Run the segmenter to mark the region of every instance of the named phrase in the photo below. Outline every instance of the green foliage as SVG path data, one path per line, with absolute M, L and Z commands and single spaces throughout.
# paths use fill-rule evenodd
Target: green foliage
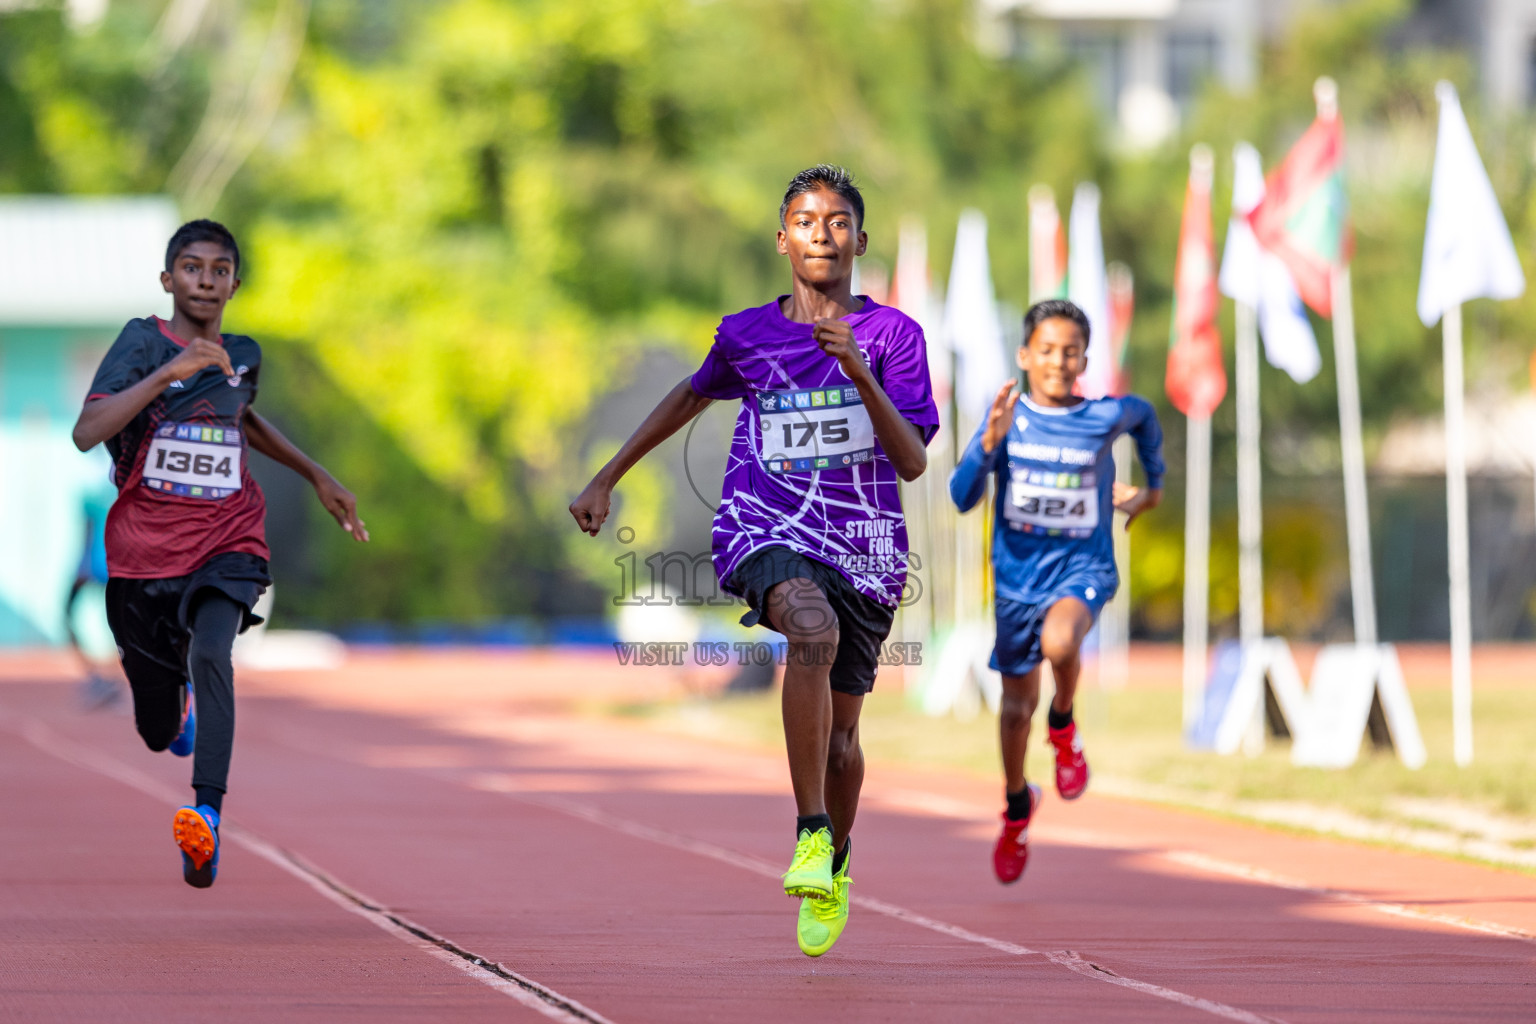
M 929 227 L 934 275 L 942 281 L 957 212 L 968 205 L 987 211 L 999 296 L 1020 307 L 1027 296 L 1026 189 L 1043 180 L 1064 200 L 1081 179 L 1102 185 L 1107 254 L 1134 267 L 1139 297 L 1130 360 L 1135 386 L 1160 401 L 1174 251 L 1190 142 L 1205 140 L 1219 153 L 1217 211 L 1226 210 L 1227 153 L 1239 137 L 1255 143 L 1272 167 L 1311 118 L 1311 80 L 1325 70 L 1339 79 L 1349 139 L 1356 301 L 1368 428 L 1438 403 L 1438 339 L 1412 313 L 1434 132 L 1434 79 L 1471 83 L 1467 62 L 1446 52 L 1390 51 L 1379 44 L 1408 11 L 1407 0 L 1362 0 L 1318 8 L 1262 60 L 1262 81 L 1242 96 L 1212 86 L 1190 111 L 1182 135 L 1150 154 L 1118 152 L 1082 75 L 1046 46 L 1029 59 L 997 58 L 977 50 L 971 0 L 758 0 L 683 4 L 661 0 L 465 0 L 429 5 L 392 0 L 313 0 L 304 48 L 274 123 L 211 212 L 232 224 L 248 252 L 247 280 L 229 322 L 267 342 L 274 366 L 262 399 L 281 408 L 293 433 L 361 493 L 383 554 L 371 570 L 331 532 L 318 533 L 302 605 L 313 620 L 501 615 L 521 607 L 516 568 L 606 580 L 613 566 L 564 523 L 564 505 L 613 442 L 591 426 L 597 402 L 628 382 L 643 352 L 667 346 L 686 364 L 702 356 L 718 317 L 781 291 L 785 272 L 771 245 L 781 187 L 794 171 L 820 160 L 853 166 L 867 191 L 871 259 L 894 264 L 898 220 L 916 213 Z M 260 29 L 280 0 L 253 0 L 160 63 L 155 54 L 163 2 L 118 0 L 101 26 L 76 34 L 53 8 L 0 14 L 0 190 L 159 192 L 193 139 L 229 54 L 260 51 Z M 1336 417 L 1327 325 L 1319 323 L 1326 371 L 1305 388 L 1264 370 L 1265 435 L 1277 468 L 1292 472 L 1332 471 Z M 1469 93 L 1467 104 L 1523 251 L 1536 224 L 1528 125 L 1482 123 Z M 1149 624 L 1175 617 L 1182 570 L 1175 510 L 1140 529 L 1134 588 Z M 1329 543 L 1299 514 L 1275 519 L 1284 545 L 1275 585 L 1326 617 Z M 1508 303 L 1469 319 L 1473 380 L 1525 371 L 1503 340 L 1530 332 L 1536 312 Z M 672 498 L 658 476 L 625 488 L 626 516 L 665 537 Z M 1231 403 L 1216 414 L 1216 462 L 1231 463 Z M 1172 453 L 1181 451 L 1181 426 L 1163 403 Z M 1218 595 L 1233 591 L 1226 559 L 1213 574 Z
M 273 567 L 279 594 L 276 607 L 285 622 L 324 622 L 449 620 L 463 623 L 490 618 L 580 613 L 599 600 L 593 588 L 571 580 L 555 532 L 559 524 L 534 517 L 506 516 L 488 521 L 469 513 L 464 496 L 435 482 L 374 416 L 318 366 L 314 351 L 301 341 L 266 342 L 260 407 L 279 429 L 325 455 L 329 469 L 355 491 L 372 541 L 363 546 L 343 533 L 299 478 L 263 459 L 254 467 L 270 498 L 269 530 L 281 530 L 290 543 L 273 545 Z M 516 476 L 508 482 L 513 502 L 526 507 L 525 480 Z M 304 521 L 304 529 L 282 529 L 296 517 Z
M 114 16 L 96 31 L 78 36 L 67 29 L 59 9 L 42 9 L 0 13 L 0 140 L 0 191 L 127 193 L 160 191 L 207 98 L 206 67 L 195 55 L 160 68 L 146 45 L 154 19 L 145 3 L 115 4 Z

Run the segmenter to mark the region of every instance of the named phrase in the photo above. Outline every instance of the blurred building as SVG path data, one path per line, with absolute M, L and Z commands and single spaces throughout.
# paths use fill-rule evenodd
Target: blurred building
M 99 22 L 106 14 L 111 0 L 64 0 L 63 6 L 70 24 L 78 28 L 87 28 Z M 57 5 L 46 0 L 0 0 L 0 11 L 29 9 Z
M 170 316 L 171 302 L 158 283 L 166 242 L 179 224 L 174 204 L 166 198 L 12 197 L 0 197 L 0 647 L 63 642 L 63 605 L 83 551 L 86 499 L 103 488 L 111 464 L 99 449 L 83 456 L 73 445 L 71 431 L 100 358 L 128 319 L 153 314 Z
M 1115 117 L 1123 142 L 1134 149 L 1154 145 L 1171 135 L 1200 89 L 1211 79 L 1239 92 L 1255 82 L 1262 47 L 1284 35 L 1299 14 L 1333 5 L 1341 0 L 981 0 L 980 39 L 989 51 L 1024 58 L 1065 55 L 1083 65 L 1103 109 Z M 1381 42 L 1388 48 L 1436 47 L 1466 50 L 1472 57 L 1485 101 L 1501 110 L 1536 105 L 1536 0 L 1418 0 L 1410 17 Z
M 1431 46 L 1460 48 L 1470 52 L 1484 100 L 1496 109 L 1506 112 L 1536 106 L 1536 0 L 1418 0 L 1414 15 L 1392 41 L 1401 46 Z

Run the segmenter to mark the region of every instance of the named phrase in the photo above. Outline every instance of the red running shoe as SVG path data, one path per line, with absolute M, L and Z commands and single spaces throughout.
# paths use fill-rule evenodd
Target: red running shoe
M 1089 769 L 1083 754 L 1083 744 L 1077 733 L 1075 721 L 1060 729 L 1048 728 L 1048 738 L 1055 749 L 1056 769 L 1056 787 L 1062 799 L 1073 800 L 1081 796 L 1086 789 L 1089 778 Z
M 1030 793 L 1031 812 L 1029 817 L 1018 821 L 1010 820 L 1005 812 L 1002 816 L 1003 828 L 994 850 L 994 868 L 999 881 L 1005 884 L 1013 883 L 1021 877 L 1028 861 L 1028 826 L 1041 800 L 1041 788 L 1031 783 L 1026 785 Z

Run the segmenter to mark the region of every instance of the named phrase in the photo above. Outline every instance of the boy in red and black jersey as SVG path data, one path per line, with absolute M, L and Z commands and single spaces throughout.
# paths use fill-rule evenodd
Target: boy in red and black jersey
M 351 493 L 250 408 L 257 392 L 262 350 L 250 337 L 220 333 L 224 306 L 238 287 L 239 247 L 225 227 L 202 219 L 181 226 L 170 241 L 162 284 L 175 300 L 170 322 L 154 317 L 129 321 L 101 363 L 72 436 L 82 451 L 104 441 L 114 461 L 113 479 L 120 493 L 106 520 L 107 614 L 131 688 L 138 731 L 150 748 L 194 756 L 195 804 L 176 811 L 172 831 L 182 851 L 184 879 L 198 888 L 213 884 L 218 861 L 218 829 L 235 725 L 231 649 L 235 635 L 262 620 L 251 611 L 269 580 L 264 498 L 246 463 L 249 448 L 267 455 L 309 479 L 327 510 L 359 542 L 369 539 Z

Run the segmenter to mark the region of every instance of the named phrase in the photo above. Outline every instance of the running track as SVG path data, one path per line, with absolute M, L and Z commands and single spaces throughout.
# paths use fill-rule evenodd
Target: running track
M 583 661 L 452 669 L 425 658 L 372 656 L 333 674 L 242 677 L 239 733 L 220 881 L 207 893 L 183 886 L 169 834 L 170 809 L 183 801 L 188 763 L 144 750 L 125 716 L 79 712 L 72 687 L 53 663 L 0 667 L 0 1018 L 9 1021 L 610 1021 L 614 1023 L 688 1021 L 1406 1021 L 1536 1019 L 1536 878 L 1426 856 L 1318 840 L 1092 794 L 1071 806 L 1047 796 L 1025 882 L 1005 890 L 989 876 L 995 795 L 989 781 L 870 766 L 856 838 L 853 920 L 837 948 L 815 961 L 794 947 L 794 904 L 777 890 L 792 814 L 782 758 L 571 715 L 570 692 L 598 670 Z M 677 685 L 653 674 L 641 688 Z

